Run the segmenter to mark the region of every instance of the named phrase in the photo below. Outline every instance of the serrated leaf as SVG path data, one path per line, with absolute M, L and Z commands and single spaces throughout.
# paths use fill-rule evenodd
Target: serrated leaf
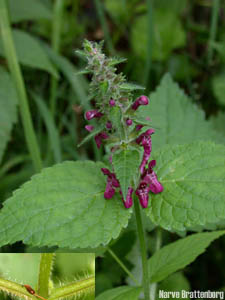
M 224 219 L 225 213 L 225 146 L 216 144 L 209 142 L 196 142 L 191 144 L 168 146 L 154 155 L 157 162 L 156 171 L 159 180 L 162 184 L 164 188 L 163 192 L 155 195 L 151 194 L 150 197 L 151 200 L 148 207 L 145 211 L 154 223 L 168 230 L 183 231 L 187 228 L 198 225 L 205 225 L 209 223 L 216 223 Z
M 134 91 L 135 90 L 143 90 L 146 88 L 144 87 L 136 84 L 128 83 L 124 83 L 120 85 L 120 88 L 126 90 Z
M 0 69 L 0 164 L 7 144 L 10 138 L 10 136 L 13 125 L 17 120 L 17 96 L 10 76 L 1 66 Z
M 128 189 L 131 185 L 132 181 L 136 176 L 139 171 L 140 161 L 140 155 L 139 151 L 134 149 L 127 148 L 114 153 L 113 156 L 112 162 L 115 172 L 117 179 L 119 180 L 124 200 L 126 197 Z
M 150 117 L 152 122 L 159 130 L 152 136 L 153 150 L 157 148 L 157 150 L 167 144 L 182 144 L 200 140 L 210 140 L 221 143 L 224 142 L 213 128 L 211 123 L 205 120 L 204 112 L 200 109 L 190 100 L 173 80 L 169 74 L 166 74 L 163 78 L 159 86 L 154 93 L 150 93 L 150 103 L 146 106 L 139 107 L 137 111 L 137 118 L 143 118 Z
M 159 250 L 150 258 L 148 262 L 150 282 L 156 282 L 161 281 L 171 274 L 183 268 L 192 262 L 202 253 L 203 253 L 212 241 L 225 234 L 225 231 L 218 231 L 214 232 L 207 232 L 194 234 L 165 246 Z
M 141 289 L 142 288 L 138 287 L 122 286 L 120 287 L 114 288 L 106 291 L 97 296 L 96 300 L 134 300 L 138 300 L 139 295 L 141 291 Z
M 104 126 L 102 125 L 101 125 L 96 129 L 94 130 L 83 139 L 82 142 L 77 145 L 77 147 L 81 147 L 82 145 L 86 143 L 91 139 L 97 134 L 101 132 L 103 130 Z
M 13 0 L 9 0 L 9 8 L 10 18 L 13 23 L 22 21 L 27 20 L 49 19 L 51 19 L 52 15 L 52 13 L 41 1 L 37 0 L 23 0 L 17 1 Z
M 0 245 L 10 244 L 20 240 L 27 244 L 40 247 L 45 246 L 54 246 L 74 248 L 96 247 L 102 244 L 105 245 L 112 239 L 118 236 L 123 227 L 127 226 L 128 220 L 132 211 L 125 209 L 121 200 L 121 196 L 116 196 L 111 200 L 105 200 L 103 196 L 106 182 L 104 176 L 99 169 L 105 166 L 101 163 L 96 163 L 89 161 L 81 161 L 73 162 L 68 161 L 43 170 L 40 174 L 33 176 L 31 180 L 23 185 L 21 188 L 14 192 L 12 197 L 4 202 L 4 206 L 0 214 Z
M 26 66 L 39 69 L 44 70 L 50 73 L 56 77 L 58 76 L 55 67 L 53 66 L 45 52 L 36 38 L 29 34 L 23 31 L 14 29 L 13 32 L 13 38 L 15 45 L 17 55 L 20 63 Z M 4 53 L 2 42 L 0 39 L 0 56 L 4 56 L 5 51 Z

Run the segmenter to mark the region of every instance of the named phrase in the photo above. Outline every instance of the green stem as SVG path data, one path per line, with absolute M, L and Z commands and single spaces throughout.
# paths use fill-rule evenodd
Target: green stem
M 147 8 L 147 19 L 148 23 L 147 48 L 146 66 L 145 70 L 144 83 L 145 87 L 147 85 L 149 80 L 151 67 L 152 63 L 152 58 L 153 40 L 153 0 L 146 0 Z
M 136 197 L 135 196 L 134 203 L 135 213 L 137 229 L 138 236 L 140 245 L 142 262 L 142 271 L 143 277 L 142 282 L 143 280 L 143 286 L 144 290 L 145 300 L 150 300 L 150 292 L 149 283 L 148 268 L 147 251 L 146 247 L 145 238 L 142 220 L 140 208 L 139 204 Z
M 52 49 L 58 54 L 60 50 L 60 46 L 61 28 L 63 17 L 64 0 L 56 0 L 54 6 L 54 10 L 52 28 L 52 35 L 51 39 Z M 57 95 L 57 91 L 58 83 L 57 79 L 53 76 L 51 77 L 50 96 L 50 109 L 53 117 L 54 119 L 55 113 Z
M 107 23 L 105 16 L 103 7 L 102 6 L 102 2 L 101 4 L 100 0 L 95 0 L 95 4 L 97 12 L 101 25 L 102 29 L 104 33 L 104 37 L 106 41 L 107 46 L 110 53 L 110 54 L 114 54 L 115 52 L 115 50 L 113 46 L 112 40 L 111 40 L 109 31 Z
M 133 275 L 127 268 L 124 264 L 114 252 L 109 248 L 107 248 L 107 250 L 110 254 L 120 266 L 127 274 L 133 281 L 138 287 L 139 285 L 139 283 L 138 282 Z
M 155 252 L 156 252 L 161 248 L 162 238 L 162 232 L 161 228 L 157 228 L 156 233 L 156 243 Z M 155 300 L 156 296 L 157 287 L 157 283 L 153 283 L 151 286 L 151 300 Z
M 48 298 L 49 294 L 49 284 L 51 273 L 54 255 L 53 253 L 42 253 L 41 256 L 40 267 L 39 271 L 38 288 L 38 294 L 44 297 Z
M 34 130 L 30 112 L 29 107 L 27 95 L 23 78 L 20 67 L 18 61 L 14 44 L 12 36 L 12 32 L 9 19 L 7 8 L 6 0 L 0 0 L 0 24 L 2 36 L 3 44 L 10 71 L 15 84 L 19 102 L 19 106 L 26 140 L 27 145 L 36 171 L 39 172 L 42 168 L 42 163 L 39 148 Z
M 84 294 L 88 294 L 92 291 L 94 291 L 95 285 L 95 279 L 94 275 L 89 277 L 82 280 L 77 281 L 71 284 L 63 286 L 59 288 L 54 289 L 51 294 L 51 296 L 47 299 L 50 300 L 56 300 L 73 296 L 78 296 L 81 294 L 86 295 Z
M 211 64 L 213 55 L 213 42 L 215 41 L 216 37 L 217 30 L 218 24 L 218 19 L 220 7 L 220 0 L 213 0 L 212 14 L 211 19 L 210 31 L 209 35 L 208 50 L 208 64 Z
M 37 300 L 37 298 L 28 292 L 25 287 L 20 284 L 7 280 L 0 278 L 0 291 L 2 291 L 7 294 L 12 296 L 17 297 L 21 299 L 30 300 Z

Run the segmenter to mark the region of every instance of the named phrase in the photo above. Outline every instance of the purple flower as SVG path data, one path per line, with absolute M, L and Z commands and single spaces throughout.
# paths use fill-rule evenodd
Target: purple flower
M 126 121 L 126 125 L 129 126 L 131 126 L 133 122 L 131 119 L 127 119 Z
M 148 130 L 140 135 L 136 140 L 137 143 L 143 146 L 144 150 L 144 152 L 142 160 L 140 167 L 140 171 L 142 175 L 143 174 L 145 167 L 151 154 L 152 148 L 151 135 L 155 132 L 154 129 L 148 129 Z
M 133 189 L 134 188 L 130 187 L 129 186 L 126 198 L 126 202 L 125 200 L 124 203 L 125 208 L 130 208 L 133 204 L 132 196 L 133 190 Z
M 89 132 L 93 131 L 94 127 L 95 126 L 90 125 L 86 125 L 85 128 L 88 132 Z
M 153 170 L 156 164 L 156 162 L 155 160 L 151 160 L 149 163 L 148 168 L 144 174 L 143 175 L 143 180 L 147 182 L 149 185 L 149 190 L 154 193 L 156 194 L 161 192 L 163 191 L 163 187 L 161 183 L 159 182 L 156 174 Z
M 107 129 L 111 129 L 112 127 L 112 123 L 109 121 L 107 121 L 106 126 Z
M 141 181 L 138 188 L 135 192 L 139 199 L 140 203 L 143 208 L 146 208 L 148 206 L 149 196 L 149 192 L 150 190 L 147 183 L 145 181 Z
M 109 104 L 111 107 L 115 106 L 116 103 L 114 99 L 110 99 Z
M 99 149 L 102 143 L 102 140 L 109 138 L 110 137 L 106 134 L 108 133 L 102 132 L 98 133 L 100 134 L 95 135 L 95 138 L 94 136 L 96 144 Z
M 139 124 L 137 125 L 136 126 L 136 131 L 138 131 L 142 129 L 144 125 Z
M 141 96 L 135 100 L 135 101 L 131 107 L 133 110 L 137 110 L 140 105 L 148 105 L 149 101 L 147 97 L 143 95 Z
M 86 119 L 89 120 L 93 119 L 94 118 L 99 118 L 103 116 L 104 115 L 100 112 L 96 110 L 89 110 L 91 111 L 87 111 L 85 114 Z
M 104 194 L 104 198 L 106 199 L 110 199 L 114 196 L 115 192 L 115 188 L 118 188 L 120 186 L 119 182 L 116 178 L 115 174 L 110 172 L 107 168 L 101 168 L 101 170 L 103 173 L 103 174 L 107 176 L 107 183 L 106 188 Z

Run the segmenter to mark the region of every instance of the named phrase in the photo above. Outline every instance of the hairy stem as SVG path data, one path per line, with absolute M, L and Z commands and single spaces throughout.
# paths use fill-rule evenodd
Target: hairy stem
M 145 300 L 150 300 L 150 293 L 149 282 L 148 269 L 147 252 L 145 239 L 143 226 L 140 208 L 139 204 L 136 197 L 135 196 L 134 203 L 135 213 L 137 229 L 138 236 L 140 245 L 142 262 L 142 270 L 143 278 L 142 278 Z
M 220 7 L 220 0 L 213 0 L 212 14 L 211 19 L 210 31 L 209 35 L 208 50 L 208 64 L 211 64 L 213 55 L 213 47 L 212 43 L 215 41 L 216 37 L 217 30 L 218 24 L 218 19 Z
M 133 281 L 138 287 L 139 285 L 139 283 L 138 282 L 133 275 L 127 268 L 124 264 L 114 252 L 109 248 L 107 248 L 107 250 L 110 254 L 120 266 L 127 274 Z
M 48 298 L 49 294 L 49 284 L 51 273 L 53 262 L 54 254 L 52 253 L 42 253 L 41 256 L 40 266 L 39 270 L 38 289 L 38 294 L 39 294 L 44 297 Z
M 9 19 L 6 0 L 0 0 L 0 23 L 1 31 L 2 35 L 3 45 L 11 74 L 14 81 L 18 97 L 19 103 L 20 112 L 22 120 L 25 136 L 26 141 L 33 163 L 36 171 L 38 172 L 42 169 L 42 164 L 40 152 L 35 133 L 33 126 L 30 110 L 29 108 L 27 95 L 23 78 L 17 57 L 13 39 L 12 36 L 12 32 Z
M 28 292 L 25 287 L 17 283 L 7 280 L 0 278 L 0 291 L 2 291 L 9 295 L 15 296 L 21 298 L 19 299 L 32 300 L 37 300 L 37 298 Z
M 94 291 L 95 285 L 95 277 L 93 276 L 89 276 L 89 277 L 82 280 L 77 281 L 68 285 L 63 286 L 59 288 L 54 289 L 51 294 L 48 300 L 55 300 L 72 296 L 78 296 L 82 294 L 84 295 Z

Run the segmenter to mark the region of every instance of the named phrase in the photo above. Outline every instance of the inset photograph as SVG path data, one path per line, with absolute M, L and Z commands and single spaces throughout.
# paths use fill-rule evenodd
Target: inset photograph
M 95 253 L 10 253 L 0 253 L 0 300 L 35 300 L 39 299 L 44 300 L 73 299 L 90 300 L 95 299 Z

